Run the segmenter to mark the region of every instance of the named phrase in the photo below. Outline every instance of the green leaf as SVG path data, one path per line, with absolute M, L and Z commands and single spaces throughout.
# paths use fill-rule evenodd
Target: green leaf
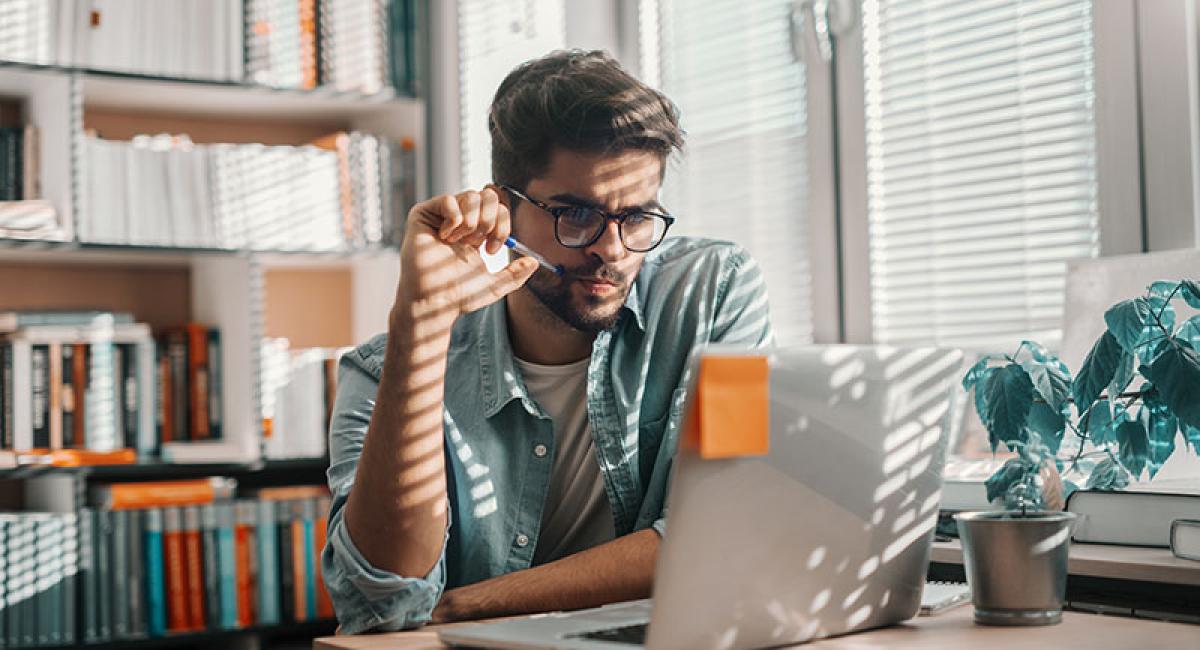
M 1134 352 L 1147 326 L 1154 323 L 1150 313 L 1151 307 L 1147 299 L 1140 297 L 1119 302 L 1108 309 L 1104 316 L 1108 328 L 1122 348 L 1129 352 Z
M 997 369 L 988 379 L 986 387 L 987 416 L 984 423 L 989 432 L 989 441 L 994 452 L 998 443 L 1003 442 L 1009 449 L 1015 449 L 1015 444 L 1025 442 L 1025 427 L 1029 412 L 1033 403 L 1033 384 L 1027 372 L 1019 364 L 1011 364 Z
M 1189 343 L 1193 349 L 1200 349 L 1200 315 L 1192 317 L 1181 326 L 1174 334 L 1175 338 Z
M 1200 455 L 1200 428 L 1190 426 L 1185 424 L 1180 426 L 1181 429 L 1188 444 L 1190 444 L 1196 454 Z
M 1186 304 L 1194 308 L 1200 309 L 1200 284 L 1193 280 L 1182 280 L 1183 289 L 1182 291 Z
M 962 386 L 965 391 L 969 391 L 990 374 L 988 366 L 991 356 L 984 356 L 975 363 L 967 372 L 962 381 Z
M 1134 369 L 1135 355 L 1122 351 L 1112 380 L 1108 387 L 1108 394 L 1111 400 L 1119 397 L 1129 385 L 1133 378 L 1134 374 Z
M 1180 288 L 1181 283 L 1172 281 L 1160 280 L 1152 283 L 1149 288 L 1149 292 L 1154 295 L 1165 297 L 1171 296 L 1173 294 Z
M 1139 420 L 1125 420 L 1116 428 L 1116 435 L 1119 448 L 1119 461 L 1136 477 L 1140 477 L 1149 459 L 1149 439 L 1145 429 Z
M 1148 301 L 1151 307 L 1151 318 L 1142 334 L 1139 344 L 1143 345 L 1164 338 L 1166 333 L 1171 332 L 1174 328 L 1176 317 L 1175 310 L 1165 298 L 1153 295 Z
M 1151 479 L 1155 476 L 1162 464 L 1174 453 L 1176 433 L 1178 429 L 1178 421 L 1165 405 L 1158 401 L 1157 392 L 1153 390 L 1142 398 L 1147 419 L 1147 431 L 1149 442 L 1149 460 L 1148 467 Z
M 1188 347 L 1177 345 L 1170 345 L 1151 365 L 1148 379 L 1154 384 L 1166 405 L 1180 421 L 1194 427 L 1200 427 L 1200 353 Z
M 1129 473 L 1110 457 L 1106 457 L 1095 466 L 1085 485 L 1085 489 L 1106 490 L 1121 490 L 1129 484 Z
M 1008 460 L 1004 465 L 985 481 L 986 495 L 987 500 L 991 502 L 1007 493 L 1011 486 L 1022 481 L 1026 475 L 1032 471 L 1032 467 L 1020 459 L 1014 458 Z
M 1111 332 L 1107 330 L 1095 343 L 1084 362 L 1073 384 L 1072 396 L 1078 412 L 1083 413 L 1101 394 L 1114 377 L 1121 361 L 1121 355 L 1126 354 Z
M 1110 443 L 1116 442 L 1115 429 L 1123 418 L 1119 418 L 1114 422 L 1111 410 L 1111 403 L 1105 399 L 1094 403 L 1087 416 L 1086 430 L 1093 444 L 1097 446 L 1101 446 Z
M 1061 444 L 1066 424 L 1065 418 L 1061 412 L 1042 402 L 1035 402 L 1031 408 L 1027 423 L 1028 428 L 1037 433 L 1041 441 L 1049 451 L 1049 455 L 1057 454 Z

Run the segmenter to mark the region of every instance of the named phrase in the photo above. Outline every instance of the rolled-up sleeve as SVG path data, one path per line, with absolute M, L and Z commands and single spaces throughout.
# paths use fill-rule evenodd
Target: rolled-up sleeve
M 392 631 L 417 627 L 428 622 L 445 586 L 446 541 L 449 537 L 449 522 L 439 560 L 426 576 L 406 578 L 371 565 L 356 547 L 344 522 L 344 507 L 352 488 L 376 396 L 378 381 L 364 366 L 363 347 L 344 354 L 339 364 L 337 393 L 329 432 L 330 464 L 326 477 L 333 497 L 328 515 L 327 542 L 321 555 L 322 573 L 343 633 L 352 634 L 373 630 Z

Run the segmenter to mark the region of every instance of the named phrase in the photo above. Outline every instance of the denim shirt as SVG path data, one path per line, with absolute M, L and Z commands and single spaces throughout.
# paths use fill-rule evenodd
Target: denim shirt
M 400 576 L 371 565 L 356 548 L 345 525 L 343 508 L 350 493 L 374 405 L 387 339 L 382 334 L 341 357 L 337 393 L 330 431 L 331 464 L 326 476 L 333 496 L 328 522 L 328 541 L 321 556 L 323 575 L 344 633 L 411 628 L 426 623 L 443 590 L 531 567 L 554 457 L 553 423 L 526 390 L 514 361 L 507 331 L 506 304 L 504 300 L 457 319 L 452 331 L 444 392 L 444 454 L 450 516 L 441 557 L 427 576 Z M 679 237 L 669 239 L 646 257 L 614 327 L 595 336 L 587 374 L 587 410 L 596 452 L 618 537 L 651 526 L 661 535 L 664 530 L 664 507 L 686 385 L 685 370 L 692 351 L 712 341 L 767 346 L 772 340 L 765 287 L 760 267 L 742 248 L 726 242 Z

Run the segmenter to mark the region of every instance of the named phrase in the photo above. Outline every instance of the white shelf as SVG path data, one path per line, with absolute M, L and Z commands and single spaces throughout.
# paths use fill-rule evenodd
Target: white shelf
M 398 258 L 398 249 L 391 247 L 342 251 L 254 251 L 238 249 L 197 249 L 148 246 L 92 244 L 72 242 L 0 239 L 0 263 L 25 262 L 86 265 L 153 266 L 188 266 L 195 259 L 211 257 L 235 258 L 253 256 L 266 268 L 318 268 L 353 265 L 357 261 Z
M 390 92 L 373 95 L 338 92 L 320 88 L 312 90 L 280 89 L 244 84 L 219 83 L 104 74 L 87 72 L 83 76 L 83 99 L 85 107 L 143 112 L 169 112 L 177 115 L 200 116 L 224 116 L 240 118 L 267 118 L 337 120 L 386 114 L 405 120 L 415 118 L 421 107 L 421 100 L 396 96 Z

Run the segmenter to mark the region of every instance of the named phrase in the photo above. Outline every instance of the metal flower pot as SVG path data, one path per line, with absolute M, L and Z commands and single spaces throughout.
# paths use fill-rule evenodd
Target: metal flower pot
M 975 621 L 980 624 L 1011 626 L 1056 624 L 1060 622 L 1065 599 L 1070 538 L 1076 515 L 1068 512 L 1029 512 L 1023 516 L 1013 512 L 959 513 L 956 518 L 963 551 L 965 570 L 975 606 Z

